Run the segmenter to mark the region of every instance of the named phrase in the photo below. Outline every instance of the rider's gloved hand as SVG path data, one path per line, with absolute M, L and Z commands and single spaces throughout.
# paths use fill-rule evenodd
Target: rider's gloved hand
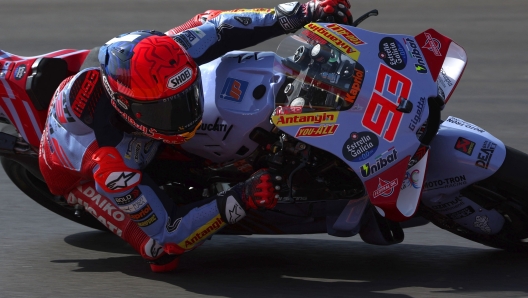
M 280 4 L 275 7 L 275 12 L 279 23 L 286 32 L 293 32 L 301 28 L 305 25 L 311 22 L 317 22 L 336 23 L 348 25 L 352 25 L 353 21 L 348 0 L 311 0 L 306 3 L 302 4 L 298 2 L 291 2 Z
M 352 16 L 350 10 L 351 6 L 348 0 L 311 0 L 303 5 L 304 11 L 306 18 L 307 23 L 312 22 L 319 22 L 336 23 L 348 25 L 352 25 Z
M 253 174 L 249 179 L 242 183 L 241 197 L 246 210 L 251 209 L 271 209 L 276 206 L 279 196 L 278 191 L 280 187 L 278 183 L 280 177 L 273 174 L 267 169 L 261 169 Z

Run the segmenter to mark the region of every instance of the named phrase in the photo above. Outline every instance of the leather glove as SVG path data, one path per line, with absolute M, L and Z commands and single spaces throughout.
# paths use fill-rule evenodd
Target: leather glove
M 301 28 L 308 23 L 317 21 L 352 25 L 353 21 L 348 0 L 311 0 L 306 3 L 302 4 L 298 2 L 291 2 L 280 4 L 275 7 L 275 11 L 280 25 L 287 32 L 293 32 Z
M 279 196 L 278 191 L 280 187 L 277 182 L 281 179 L 280 176 L 273 175 L 268 169 L 261 169 L 253 174 L 249 179 L 242 183 L 241 197 L 246 209 L 272 209 L 276 206 Z
M 348 0 L 311 0 L 304 5 L 306 18 L 307 23 L 312 22 L 326 22 L 337 23 L 341 24 L 352 25 L 353 19 L 350 10 L 351 6 Z

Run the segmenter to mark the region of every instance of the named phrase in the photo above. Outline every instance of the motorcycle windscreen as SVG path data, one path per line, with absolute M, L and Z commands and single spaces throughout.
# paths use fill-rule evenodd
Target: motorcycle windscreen
M 285 96 L 281 96 L 276 99 L 276 105 L 280 107 L 276 112 L 277 114 L 284 113 L 309 113 L 327 111 L 340 111 L 348 109 L 352 106 L 354 101 L 349 99 L 355 73 L 365 71 L 357 62 L 348 56 L 339 48 L 331 44 L 308 30 L 302 29 L 295 35 L 291 35 L 282 41 L 277 50 L 278 56 L 283 57 L 274 66 L 274 71 L 286 75 L 288 82 L 284 91 Z

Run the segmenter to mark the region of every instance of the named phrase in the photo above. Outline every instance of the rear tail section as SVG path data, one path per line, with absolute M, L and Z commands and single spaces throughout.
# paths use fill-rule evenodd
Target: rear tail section
M 44 125 L 48 107 L 54 92 L 63 79 L 78 72 L 84 60 L 88 54 L 90 50 L 79 50 L 65 49 L 38 56 L 28 57 L 19 56 L 0 50 L 0 122 L 12 124 L 26 142 L 35 148 L 38 148 Z

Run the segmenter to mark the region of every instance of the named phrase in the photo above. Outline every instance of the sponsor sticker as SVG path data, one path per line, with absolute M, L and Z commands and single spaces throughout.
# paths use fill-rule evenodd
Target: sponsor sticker
M 186 67 L 183 69 L 175 75 L 169 78 L 167 82 L 167 87 L 171 89 L 176 90 L 180 88 L 180 87 L 184 85 L 192 79 L 193 73 L 192 69 L 188 67 Z
M 447 214 L 445 215 L 447 216 L 453 220 L 456 220 L 469 216 L 475 212 L 475 211 L 471 206 L 467 206 L 467 207 L 455 212 Z
M 243 99 L 249 84 L 249 82 L 229 77 L 228 77 L 225 82 L 220 94 L 220 98 L 227 100 L 238 102 L 241 102 Z
M 497 145 L 497 144 L 494 143 L 489 141 L 485 141 L 480 150 L 478 155 L 477 156 L 477 160 L 475 163 L 476 166 L 486 169 L 488 168 L 490 162 L 494 152 Z
M 279 127 L 288 126 L 292 126 L 308 124 L 327 124 L 336 122 L 339 114 L 339 112 L 323 112 L 321 113 L 292 114 L 274 115 L 272 119 L 275 125 Z
M 241 23 L 242 25 L 247 26 L 251 24 L 252 23 L 252 19 L 248 17 L 235 16 L 234 19 Z
M 234 224 L 239 221 L 246 216 L 246 212 L 244 210 L 239 204 L 238 202 L 233 196 L 229 195 L 226 200 L 225 215 L 227 220 L 229 224 Z
M 454 84 L 454 83 L 450 77 L 449 77 L 444 69 L 445 68 L 441 68 L 437 81 L 439 88 L 440 86 L 445 89 L 452 88 Z
M 350 88 L 349 93 L 346 94 L 344 99 L 348 102 L 353 103 L 355 102 L 360 91 L 362 87 L 365 75 L 365 71 L 363 66 L 358 63 L 356 63 L 354 67 L 354 71 L 353 80 Z
M 138 226 L 142 227 L 146 227 L 149 226 L 158 220 L 156 216 L 156 214 L 152 213 L 152 215 L 145 220 L 140 222 L 137 222 Z
M 147 203 L 144 207 L 137 212 L 132 214 L 129 214 L 130 218 L 135 221 L 141 220 L 143 219 L 153 211 L 151 206 L 148 204 Z
M 135 200 L 142 195 L 142 194 L 138 187 L 135 187 L 131 192 L 124 196 L 118 197 L 114 197 L 114 199 L 117 205 L 125 205 L 129 204 Z
M 485 133 L 486 131 L 483 129 L 469 122 L 467 122 L 461 119 L 451 116 L 449 116 L 445 121 L 445 122 L 450 123 L 454 125 L 462 127 L 481 133 Z
M 352 132 L 347 140 L 344 144 L 342 149 L 342 153 L 345 158 L 346 159 L 352 162 L 358 162 L 363 161 L 369 158 L 377 151 L 379 144 L 379 140 L 377 136 L 373 133 L 369 132 Z
M 468 155 L 471 156 L 473 152 L 475 146 L 475 142 L 473 142 L 469 140 L 462 137 L 459 137 L 456 143 L 454 148 L 458 151 L 459 151 Z
M 401 70 L 405 68 L 407 64 L 407 55 L 405 50 L 401 43 L 395 39 L 391 37 L 385 37 L 380 41 L 379 48 L 379 55 L 378 53 L 379 58 L 383 60 L 387 65 L 393 69 L 397 70 Z
M 326 28 L 316 23 L 310 23 L 305 26 L 305 28 L 311 31 L 335 46 L 342 49 L 349 57 L 355 60 L 359 60 L 360 52 L 346 41 L 342 38 Z
M 328 124 L 330 125 L 312 126 L 308 126 L 299 128 L 297 132 L 295 137 L 320 137 L 325 136 L 334 135 L 339 125 L 337 124 Z
M 110 190 L 117 190 L 126 188 L 137 183 L 139 183 L 140 177 L 136 172 L 112 172 L 107 178 L 105 184 Z
M 403 40 L 411 57 L 412 57 L 417 60 L 416 61 L 415 65 L 414 63 L 415 70 L 419 73 L 424 74 L 428 73 L 428 69 L 427 69 L 425 60 L 422 56 L 420 49 L 415 40 L 411 38 L 406 38 Z
M 123 206 L 119 206 L 120 209 L 125 212 L 130 214 L 133 213 L 137 212 L 147 204 L 147 200 L 146 199 L 143 195 L 129 205 Z
M 408 126 L 411 131 L 415 131 L 416 128 L 420 123 L 422 119 L 422 115 L 425 105 L 425 97 L 421 97 L 417 104 L 417 106 L 415 114 L 413 118 L 409 124 L 409 126 Z
M 415 169 L 411 171 L 406 171 L 405 177 L 404 178 L 402 182 L 401 190 L 405 189 L 409 187 L 413 187 L 415 189 L 419 189 L 420 187 L 420 171 L 419 169 Z
M 220 215 L 217 216 L 198 229 L 195 233 L 190 235 L 189 237 L 178 244 L 181 247 L 188 249 L 190 249 L 201 242 L 206 239 L 217 231 L 226 224 L 222 219 Z
M 166 228 L 169 233 L 172 232 L 174 232 L 178 227 L 182 219 L 181 217 L 176 219 L 177 220 L 172 221 L 170 216 L 169 216 L 166 224 Z
M 424 34 L 426 38 L 424 46 L 421 47 L 432 52 L 436 56 L 442 56 L 441 51 L 440 53 L 441 48 L 441 44 L 439 40 L 435 38 L 432 37 L 430 33 L 424 32 Z
M 492 231 L 488 224 L 489 220 L 490 219 L 486 216 L 476 216 L 475 219 L 474 226 L 480 229 L 484 232 L 488 234 L 491 234 Z
M 366 178 L 372 175 L 388 166 L 389 166 L 398 160 L 397 151 L 394 147 L 385 152 L 378 156 L 372 164 L 368 162 L 360 167 L 361 176 Z
M 17 67 L 14 72 L 14 78 L 17 80 L 19 80 L 23 78 L 26 73 L 26 69 L 27 69 L 26 65 L 21 65 Z
M 198 42 L 204 37 L 207 35 L 201 30 L 197 28 L 192 28 L 187 30 L 186 30 L 174 36 L 173 39 L 176 41 L 186 49 L 188 49 L 194 45 Z
M 347 40 L 353 44 L 356 45 L 363 45 L 367 43 L 365 42 L 359 38 L 353 33 L 347 29 L 337 24 L 333 23 L 334 24 L 330 24 L 326 27 L 334 31 L 342 36 Z
M 434 190 L 444 188 L 448 188 L 466 185 L 467 183 L 465 175 L 458 175 L 460 176 L 455 176 L 437 180 L 430 181 L 426 181 L 424 185 L 425 186 L 425 190 Z

